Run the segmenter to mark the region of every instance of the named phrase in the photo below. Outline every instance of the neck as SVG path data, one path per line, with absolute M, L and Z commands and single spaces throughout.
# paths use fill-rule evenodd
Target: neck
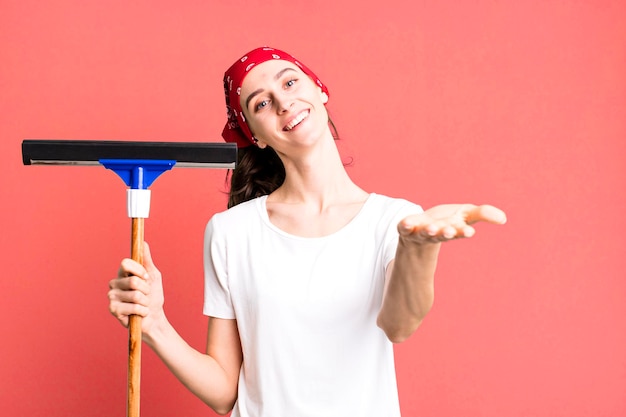
M 341 201 L 364 198 L 365 192 L 355 185 L 345 170 L 334 139 L 330 134 L 330 139 L 321 141 L 314 149 L 304 152 L 302 156 L 287 158 L 281 155 L 286 171 L 286 178 L 284 183 L 270 196 L 270 200 L 275 202 L 312 204 L 323 208 Z

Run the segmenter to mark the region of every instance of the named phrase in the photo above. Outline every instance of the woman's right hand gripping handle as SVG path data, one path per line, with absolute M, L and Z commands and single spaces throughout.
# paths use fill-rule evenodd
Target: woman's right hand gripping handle
M 200 353 L 184 341 L 168 322 L 163 309 L 164 300 L 161 274 L 152 261 L 149 246 L 144 243 L 144 265 L 130 259 L 124 259 L 121 263 L 117 278 L 110 281 L 108 294 L 110 302 L 109 307 L 110 311 L 126 328 L 129 324 L 129 316 L 135 314 L 142 317 L 141 323 L 143 340 L 151 347 L 183 384 L 208 405 L 220 414 L 226 414 L 231 410 L 237 398 L 237 383 L 242 362 L 242 351 L 236 321 L 225 319 L 209 319 L 207 353 Z
M 142 334 L 146 335 L 158 325 L 166 321 L 163 309 L 164 300 L 161 274 L 152 261 L 149 245 L 144 242 L 144 248 L 143 252 L 144 266 L 129 258 L 122 260 L 117 277 L 109 282 L 110 289 L 108 293 L 109 301 L 109 310 L 124 326 L 128 328 L 130 315 L 138 315 L 142 317 Z

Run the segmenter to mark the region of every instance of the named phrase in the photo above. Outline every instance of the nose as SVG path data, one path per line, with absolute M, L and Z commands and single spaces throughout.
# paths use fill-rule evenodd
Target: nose
M 284 113 L 289 111 L 290 109 L 294 104 L 294 103 L 293 99 L 288 96 L 284 95 L 280 95 L 282 96 L 278 96 L 274 99 L 277 105 L 277 111 L 280 113 Z

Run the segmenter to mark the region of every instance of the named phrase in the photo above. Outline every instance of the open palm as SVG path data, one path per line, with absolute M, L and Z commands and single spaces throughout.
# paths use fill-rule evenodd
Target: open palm
M 412 241 L 416 243 L 436 243 L 461 238 L 467 238 L 475 235 L 475 230 L 472 224 L 479 222 L 486 222 L 494 224 L 505 224 L 507 215 L 499 208 L 489 205 L 457 204 L 446 204 L 433 207 L 422 213 L 406 217 L 399 223 L 398 228 L 401 238 L 407 241 Z

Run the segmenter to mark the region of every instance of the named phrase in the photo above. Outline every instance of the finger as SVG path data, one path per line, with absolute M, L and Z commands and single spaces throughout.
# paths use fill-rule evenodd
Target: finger
M 118 277 L 123 278 L 121 277 L 137 276 L 146 279 L 149 277 L 146 270 L 144 266 L 134 260 L 127 258 L 122 260 L 120 267 L 118 271 Z
M 134 315 L 138 315 L 142 317 L 146 317 L 149 313 L 149 308 L 145 306 L 139 304 L 120 302 L 112 302 L 109 309 L 110 313 L 118 319 L 124 326 L 128 327 L 128 316 Z
M 472 237 L 476 233 L 475 229 L 472 226 L 466 225 L 462 228 L 461 235 L 462 233 L 462 237 L 468 238 Z
M 476 206 L 468 212 L 466 220 L 468 224 L 475 223 L 479 221 L 483 221 L 494 224 L 502 224 L 506 223 L 507 219 L 506 215 L 504 211 L 494 206 L 490 205 L 479 205 L 481 206 Z
M 136 290 L 131 290 L 111 289 L 108 293 L 109 299 L 112 305 L 118 303 L 136 304 L 141 306 L 148 307 L 150 302 L 150 298 L 144 293 L 140 291 Z
M 118 314 L 113 308 L 109 308 L 110 312 L 114 317 L 118 319 L 118 320 L 123 326 L 127 328 L 129 325 L 129 317 L 126 315 Z
M 467 238 L 472 237 L 475 233 L 475 229 L 469 225 L 462 223 L 464 224 L 447 224 L 434 231 L 429 230 L 431 237 L 438 237 L 440 241 L 443 241 L 461 238 Z
M 109 305 L 109 310 L 124 326 L 128 326 L 128 316 L 133 315 L 139 315 L 143 317 L 147 316 L 149 313 L 149 297 L 139 291 L 128 291 L 115 288 L 108 291 Z
M 436 243 L 446 239 L 441 236 L 441 229 L 444 224 L 439 222 L 426 215 L 420 215 L 416 216 L 412 216 L 401 221 L 398 228 L 400 235 L 411 240 Z
M 128 277 L 123 277 L 111 280 L 109 283 L 109 287 L 111 290 L 132 291 L 139 291 L 147 295 L 151 294 L 150 293 L 151 287 L 148 281 L 142 278 L 135 276 Z
M 427 223 L 423 219 L 424 215 L 420 214 L 421 215 L 415 215 L 407 217 L 403 219 L 399 222 L 397 227 L 398 231 L 401 235 L 405 235 L 415 233 Z
M 468 226 L 462 221 L 457 224 L 450 223 L 449 221 L 440 221 L 429 219 L 429 222 L 422 222 L 418 225 L 408 224 L 401 224 L 399 228 L 402 235 L 412 240 L 425 242 L 436 243 L 443 242 L 448 240 L 466 237 L 470 237 L 473 233 L 474 229 L 470 226 Z

